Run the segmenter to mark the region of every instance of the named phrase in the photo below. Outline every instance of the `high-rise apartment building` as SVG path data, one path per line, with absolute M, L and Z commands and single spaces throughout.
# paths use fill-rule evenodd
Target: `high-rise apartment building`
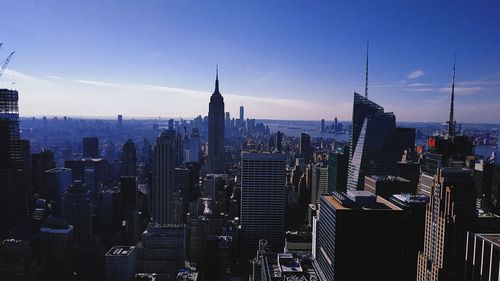
M 224 157 L 225 157 L 224 146 L 224 101 L 219 89 L 218 73 L 216 74 L 215 89 L 210 99 L 208 121 L 208 157 L 207 161 L 208 167 L 208 171 L 212 173 L 218 173 L 223 172 L 225 164 Z
M 255 247 L 260 239 L 267 239 L 275 249 L 282 249 L 284 244 L 285 195 L 286 173 L 286 158 L 284 153 L 258 153 L 242 152 L 241 181 L 241 214 L 242 240 L 241 244 L 243 254 L 250 257 L 255 251 Z

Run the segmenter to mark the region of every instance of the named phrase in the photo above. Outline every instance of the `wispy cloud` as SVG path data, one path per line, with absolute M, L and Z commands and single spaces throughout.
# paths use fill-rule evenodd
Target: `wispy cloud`
M 458 95 L 467 95 L 476 94 L 480 93 L 483 89 L 482 87 L 455 87 L 455 93 Z M 451 93 L 451 86 L 447 87 L 443 87 L 438 89 L 438 92 L 443 93 Z
M 415 70 L 407 74 L 407 79 L 414 79 L 420 77 L 424 75 L 424 71 L 423 71 L 419 69 Z
M 86 84 L 102 86 L 113 86 L 113 84 L 105 82 L 90 80 L 75 80 L 75 81 Z

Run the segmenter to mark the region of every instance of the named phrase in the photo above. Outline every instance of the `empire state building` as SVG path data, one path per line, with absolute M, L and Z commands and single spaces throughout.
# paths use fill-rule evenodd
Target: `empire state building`
M 224 103 L 223 98 L 219 91 L 218 70 L 217 68 L 216 74 L 215 89 L 210 99 L 208 121 L 208 159 L 207 164 L 209 173 L 218 173 L 223 172 L 224 168 L 224 131 L 225 127 L 224 118 Z

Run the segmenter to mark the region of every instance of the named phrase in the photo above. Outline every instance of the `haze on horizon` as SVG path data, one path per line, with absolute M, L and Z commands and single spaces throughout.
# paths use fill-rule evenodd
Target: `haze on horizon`
M 122 113 L 125 117 L 191 117 L 207 114 L 209 98 L 214 86 L 215 65 L 219 63 L 221 92 L 224 97 L 226 111 L 236 118 L 240 104 L 244 105 L 248 118 L 290 120 L 351 119 L 353 91 L 363 93 L 366 40 L 370 39 L 369 98 L 395 113 L 398 121 L 440 121 L 447 120 L 453 55 L 457 55 L 456 118 L 461 123 L 499 123 L 500 117 L 500 53 L 500 2 L 491 0 L 478 2 L 464 1 L 388 1 L 380 2 L 344 1 L 277 1 L 255 4 L 242 2 L 222 1 L 87 1 L 21 1 L 0 1 L 0 42 L 4 43 L 0 55 L 2 61 L 12 50 L 16 53 L 0 81 L 0 87 L 17 89 L 20 93 L 20 115 L 25 116 L 57 115 L 62 116 L 115 116 Z

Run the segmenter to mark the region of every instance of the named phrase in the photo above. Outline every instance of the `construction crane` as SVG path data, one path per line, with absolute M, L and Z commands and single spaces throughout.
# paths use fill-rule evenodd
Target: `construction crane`
M 0 70 L 0 80 L 6 68 L 15 52 L 12 52 L 5 60 L 3 64 L 1 69 Z

